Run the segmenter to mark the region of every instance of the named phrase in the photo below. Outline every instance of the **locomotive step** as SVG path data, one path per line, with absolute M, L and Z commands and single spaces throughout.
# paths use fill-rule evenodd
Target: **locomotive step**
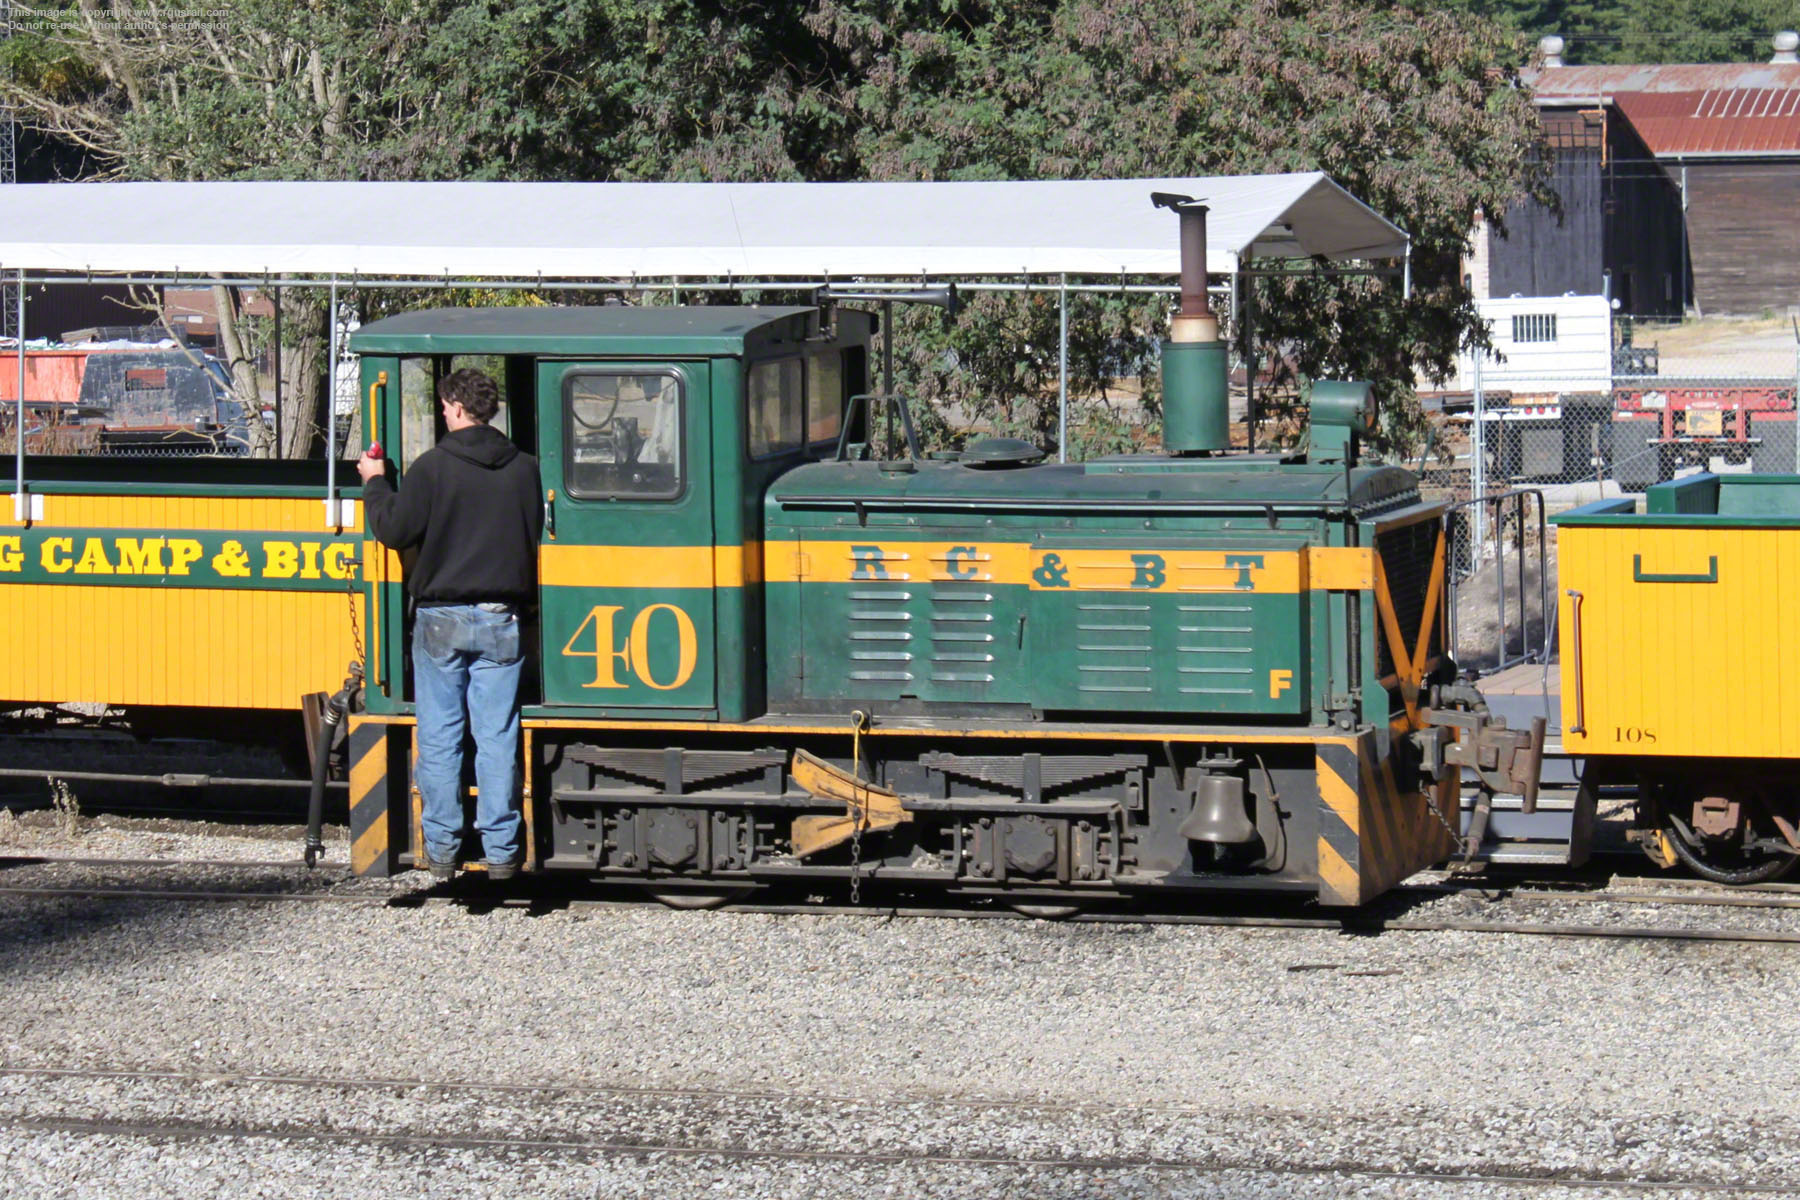
M 1521 813 L 1519 797 L 1494 796 L 1485 837 L 1474 857 L 1475 861 L 1503 864 L 1579 866 L 1586 862 L 1591 852 L 1593 814 L 1583 812 L 1572 793 L 1560 795 L 1542 793 L 1535 813 Z M 1466 794 L 1463 799 L 1460 829 L 1466 834 L 1473 815 L 1474 795 Z

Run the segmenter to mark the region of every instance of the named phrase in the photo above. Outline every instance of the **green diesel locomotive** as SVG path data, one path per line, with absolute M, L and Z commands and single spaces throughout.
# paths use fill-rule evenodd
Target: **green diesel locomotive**
M 534 667 L 525 705 L 527 868 L 638 884 L 671 903 L 707 904 L 764 884 L 813 878 L 995 896 L 1029 910 L 1154 889 L 1282 891 L 1353 906 L 1453 852 L 1465 766 L 1502 791 L 1530 788 L 1543 736 L 1489 723 L 1473 695 L 1459 696 L 1444 648 L 1445 554 L 1440 505 L 1422 500 L 1411 472 L 1357 461 L 1376 414 L 1364 385 L 1314 384 L 1310 451 L 1300 457 L 1229 452 L 1224 348 L 1204 293 L 1204 208 L 1166 197 L 1182 213 L 1183 296 L 1165 352 L 1166 452 L 1061 465 L 1022 443 L 987 438 L 948 458 L 918 454 L 905 409 L 865 398 L 873 321 L 864 313 L 813 306 L 439 310 L 381 320 L 357 331 L 366 424 L 401 472 L 436 439 L 434 380 L 479 365 L 505 384 L 500 428 L 541 459 L 546 514 Z M 404 563 L 369 540 L 362 549 L 366 638 L 362 705 L 347 718 L 355 869 L 374 875 L 424 863 L 413 794 Z M 907 434 L 905 451 L 873 453 L 878 427 L 891 419 Z

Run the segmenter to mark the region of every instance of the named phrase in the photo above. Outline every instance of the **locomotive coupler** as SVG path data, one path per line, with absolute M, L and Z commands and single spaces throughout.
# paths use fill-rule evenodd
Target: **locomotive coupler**
M 1411 735 L 1421 757 L 1421 770 L 1434 779 L 1441 779 L 1445 770 L 1455 771 L 1459 778 L 1465 769 L 1476 776 L 1479 793 L 1464 840 L 1466 858 L 1482 843 L 1495 794 L 1517 794 L 1521 799 L 1519 812 L 1528 816 L 1536 812 L 1546 726 L 1544 717 L 1533 718 L 1529 730 L 1510 729 L 1503 718 L 1492 717 L 1479 693 L 1471 685 L 1457 684 L 1434 690 L 1433 705 L 1420 711 L 1425 727 Z
M 1546 728 L 1545 718 L 1533 718 L 1529 730 L 1510 729 L 1505 719 L 1491 716 L 1484 699 L 1472 685 L 1456 683 L 1434 689 L 1431 705 L 1420 711 L 1425 727 L 1411 736 L 1420 750 L 1423 770 L 1435 780 L 1446 767 L 1475 772 L 1480 788 L 1489 793 L 1520 795 L 1522 813 L 1535 813 Z
M 305 866 L 312 868 L 324 857 L 322 837 L 323 804 L 330 753 L 345 715 L 354 707 L 359 707 L 363 681 L 363 664 L 353 659 L 349 664 L 343 686 L 327 700 L 313 750 L 312 772 L 304 855 Z

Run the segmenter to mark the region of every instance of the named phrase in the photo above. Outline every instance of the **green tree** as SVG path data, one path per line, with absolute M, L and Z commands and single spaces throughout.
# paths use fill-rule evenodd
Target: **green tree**
M 1772 52 L 1771 35 L 1785 29 L 1800 29 L 1800 4 L 1792 0 L 1438 0 L 1445 10 L 1489 16 L 1533 41 L 1553 33 L 1565 39 L 1564 61 L 1571 64 L 1737 63 L 1766 61 Z
M 383 0 L 219 0 L 196 12 L 134 5 L 125 0 L 82 0 L 29 10 L 5 52 L 15 82 L 8 90 L 29 123 L 84 149 L 106 179 L 795 179 L 827 176 L 844 168 L 833 149 L 845 117 L 805 73 L 810 36 L 785 9 L 743 0 L 528 0 L 512 5 Z M 323 411 L 325 317 L 320 295 L 289 288 L 284 294 L 284 454 L 304 454 L 317 439 Z M 234 319 L 242 298 L 231 296 L 221 306 L 235 392 L 251 414 L 251 442 L 259 453 L 272 446 L 248 363 L 269 333 Z
M 1522 49 L 1517 36 L 1484 19 L 1355 0 L 1174 0 L 944 3 L 935 22 L 911 24 L 920 5 L 897 0 L 889 4 L 821 3 L 816 25 L 843 48 L 856 66 L 857 160 L 869 177 L 942 179 L 1128 177 L 1323 170 L 1409 232 L 1414 240 L 1412 298 L 1405 299 L 1396 279 L 1286 276 L 1258 284 L 1257 333 L 1270 345 L 1276 374 L 1362 377 L 1376 381 L 1401 426 L 1408 424 L 1413 373 L 1447 376 L 1459 346 L 1484 336 L 1460 273 L 1476 211 L 1503 213 L 1521 193 L 1542 186 L 1535 115 L 1504 69 Z M 984 353 L 989 339 L 1004 347 L 1039 304 L 1016 300 L 992 327 L 972 324 L 954 347 L 964 389 L 949 398 L 1004 425 L 1017 425 L 1018 413 L 996 401 L 1041 384 L 1004 353 Z M 1162 321 L 1141 307 L 1123 326 L 1138 332 L 1120 361 L 1134 364 Z
M 1071 178 L 1323 169 L 1414 235 L 1414 296 L 1403 301 L 1395 279 L 1280 278 L 1258 285 L 1258 332 L 1275 337 L 1279 369 L 1373 377 L 1402 412 L 1414 370 L 1447 372 L 1458 343 L 1480 335 L 1457 272 L 1477 207 L 1495 214 L 1533 185 L 1534 116 L 1505 70 L 1524 55 L 1518 36 L 1483 18 L 1358 0 L 825 0 L 787 6 L 739 0 L 526 0 L 510 6 L 431 0 L 218 0 L 212 21 L 173 20 L 118 0 L 80 0 L 13 55 L 20 81 L 13 94 L 33 123 L 79 143 L 116 178 L 876 179 Z M 931 399 L 1047 442 L 1058 310 L 1051 298 L 986 295 L 947 333 L 927 314 L 907 375 Z M 1148 363 L 1167 306 L 1112 294 L 1073 300 L 1072 391 L 1105 403 Z M 1130 440 L 1108 409 L 1100 445 Z M 316 347 L 323 323 L 287 320 Z

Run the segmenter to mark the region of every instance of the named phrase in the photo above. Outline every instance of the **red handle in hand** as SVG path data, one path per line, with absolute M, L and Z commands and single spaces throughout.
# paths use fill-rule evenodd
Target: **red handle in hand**
M 377 441 L 371 443 L 367 451 L 368 457 L 378 460 L 384 458 L 384 452 L 380 443 Z

